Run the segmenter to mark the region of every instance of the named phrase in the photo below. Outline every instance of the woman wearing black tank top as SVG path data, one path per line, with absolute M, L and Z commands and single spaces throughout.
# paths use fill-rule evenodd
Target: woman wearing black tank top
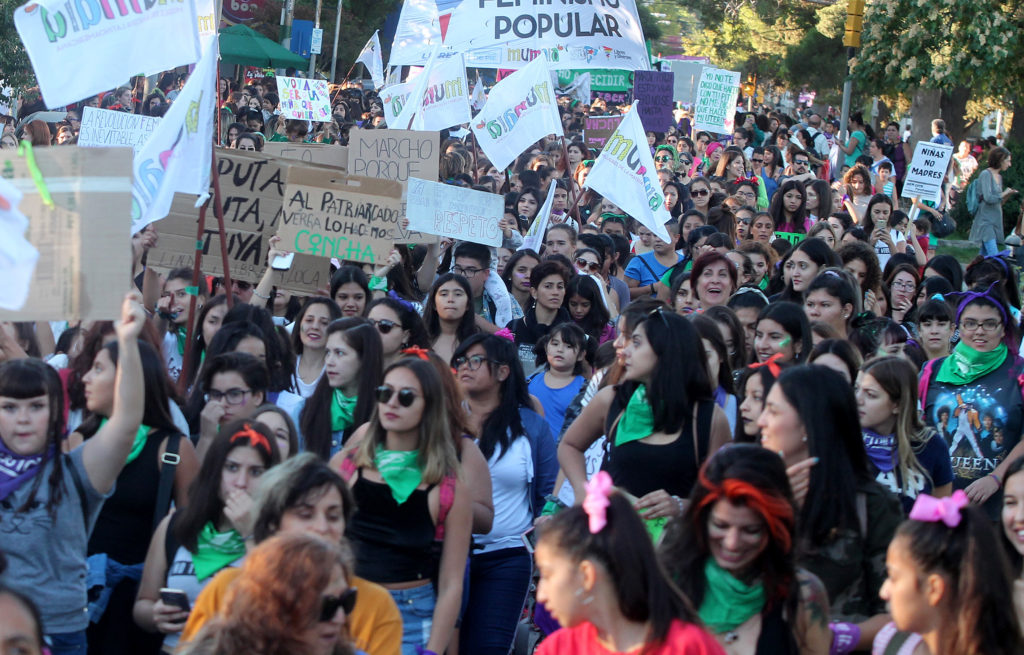
M 609 435 L 602 469 L 609 471 L 615 485 L 638 498 L 635 505 L 656 538 L 669 517 L 681 515 L 703 458 L 730 441 L 729 424 L 722 410 L 714 405 L 710 380 L 699 336 L 689 321 L 659 306 L 638 324 L 623 352 L 624 364 L 621 383 L 598 392 L 566 432 L 558 448 L 559 463 L 573 487 L 578 503 L 584 498 L 586 477 L 584 453 L 603 434 Z
M 701 619 L 729 655 L 827 655 L 832 641 L 828 623 L 828 595 L 819 578 L 795 565 L 795 506 L 785 467 L 776 455 L 755 444 L 736 444 L 712 456 L 701 471 L 685 516 L 670 525 L 659 553 L 667 572 L 698 610 Z

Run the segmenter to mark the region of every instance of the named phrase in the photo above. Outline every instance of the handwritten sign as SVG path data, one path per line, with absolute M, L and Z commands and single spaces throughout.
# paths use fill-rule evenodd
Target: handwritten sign
M 605 116 L 589 116 L 585 118 L 584 131 L 584 141 L 587 146 L 596 150 L 601 150 L 617 128 L 623 117 L 620 115 L 607 115 Z
M 18 209 L 30 220 L 26 238 L 39 252 L 26 303 L 19 311 L 0 310 L 0 320 L 19 321 L 54 320 L 110 320 L 119 317 L 124 294 L 130 285 L 131 261 L 127 230 L 131 208 L 132 155 L 127 149 L 37 148 L 35 152 L 35 162 L 52 198 L 52 206 L 45 205 L 24 158 L 17 155 L 15 150 L 4 150 L 0 162 L 0 173 L 24 194 Z
M 674 74 L 670 72 L 651 71 L 641 70 L 634 73 L 633 97 L 639 101 L 637 108 L 644 129 L 649 131 L 664 132 L 674 123 L 673 110 L 673 94 Z
M 269 238 L 275 234 L 282 214 L 286 175 L 291 168 L 307 168 L 299 162 L 274 157 L 261 153 L 220 149 L 217 154 L 229 265 L 233 279 L 257 283 L 266 269 Z M 156 270 L 165 271 L 180 267 L 193 267 L 199 210 L 194 207 L 195 197 L 176 193 L 169 216 L 156 224 L 160 235 L 157 245 L 148 253 L 147 263 Z M 318 257 L 297 254 L 290 269 L 286 271 L 275 271 L 275 286 L 281 289 L 305 295 L 330 285 L 330 261 Z M 205 230 L 200 240 L 202 255 L 202 271 L 217 276 L 223 275 L 219 234 L 212 206 L 207 209 Z
M 775 232 L 773 236 L 776 239 L 782 239 L 788 241 L 790 244 L 795 246 L 807 238 L 806 234 L 799 233 L 779 232 Z
M 161 118 L 133 114 L 125 112 L 101 109 L 87 106 L 83 111 L 78 142 L 80 147 L 131 147 L 136 153 L 143 146 L 160 122 Z
M 317 164 L 337 168 L 342 171 L 346 171 L 349 157 L 347 147 L 333 144 L 315 144 L 284 142 L 268 142 L 264 144 L 263 152 L 270 155 L 303 162 L 309 164 Z
M 628 89 L 624 91 L 601 91 L 592 89 L 591 94 L 593 100 L 600 100 L 611 105 L 626 105 L 631 104 L 633 97 L 632 89 Z
M 705 131 L 722 134 L 731 134 L 733 130 L 734 118 L 740 83 L 740 73 L 705 66 L 702 70 L 694 107 L 694 131 Z
M 407 214 L 410 229 L 466 241 L 470 241 L 496 247 L 501 245 L 502 233 L 498 225 L 504 213 L 503 196 L 430 181 L 414 178 L 409 181 Z
M 280 100 L 280 111 L 285 118 L 318 122 L 330 121 L 331 114 L 327 80 L 286 77 L 276 77 L 278 93 Z
M 278 234 L 282 239 L 282 248 L 301 254 L 372 264 L 384 261 L 393 246 L 402 211 L 402 185 L 398 182 L 343 175 L 334 171 L 310 168 L 290 170 L 286 179 L 285 200 Z
M 901 197 L 906 198 L 919 198 L 931 201 L 941 197 L 942 185 L 952 157 L 953 147 L 924 141 L 920 141 L 916 144 L 911 163 L 907 169 Z

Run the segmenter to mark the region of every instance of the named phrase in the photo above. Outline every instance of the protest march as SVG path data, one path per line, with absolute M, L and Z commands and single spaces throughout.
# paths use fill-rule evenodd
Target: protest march
M 645 30 L 652 12 L 644 1 L 396 0 L 366 25 L 347 60 L 338 48 L 344 12 L 339 1 L 332 49 L 319 20 L 292 19 L 293 2 L 37 0 L 14 9 L 6 49 L 23 57 L 27 70 L 0 70 L 0 652 L 58 655 L 845 655 L 1018 655 L 1024 652 L 1024 369 L 1021 315 L 1024 209 L 1018 217 L 1012 142 L 958 116 L 845 91 L 839 107 L 821 103 L 812 83 L 794 89 L 758 77 L 731 58 L 661 53 Z M 850 61 L 877 30 L 852 0 L 844 42 Z

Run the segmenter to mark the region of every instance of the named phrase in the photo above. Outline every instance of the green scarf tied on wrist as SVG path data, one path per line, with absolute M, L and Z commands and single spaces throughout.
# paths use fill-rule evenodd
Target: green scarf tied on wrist
M 234 528 L 224 532 L 217 532 L 212 521 L 208 522 L 197 537 L 197 549 L 193 556 L 193 565 L 197 579 L 201 581 L 213 575 L 243 556 L 246 552 L 244 539 Z
M 747 585 L 719 566 L 712 556 L 708 556 L 704 569 L 706 582 L 704 598 L 698 613 L 701 619 L 712 633 L 718 634 L 734 630 L 755 615 L 761 612 L 765 604 L 764 584 L 758 582 L 751 585 Z
M 146 443 L 148 435 L 152 428 L 141 424 L 136 433 L 132 447 L 126 459 L 126 465 L 138 458 Z M 103 418 L 100 422 L 97 432 L 110 420 L 107 418 Z
M 619 446 L 629 442 L 641 439 L 651 435 L 654 431 L 654 420 L 652 408 L 648 402 L 645 384 L 640 384 L 630 398 L 616 428 L 615 435 L 615 446 Z
M 337 432 L 344 431 L 354 423 L 354 412 L 357 401 L 356 397 L 349 397 L 343 394 L 340 389 L 335 389 L 333 393 L 333 399 L 330 407 L 331 413 L 331 426 L 332 432 Z
M 955 346 L 950 355 L 944 359 L 935 378 L 937 382 L 959 385 L 969 384 L 997 369 L 1005 360 L 1008 355 L 1008 346 L 1004 343 L 1000 343 L 994 350 L 987 352 L 981 352 L 961 341 Z
M 405 451 L 396 451 L 386 450 L 378 447 L 374 456 L 374 465 L 390 489 L 393 497 L 397 504 L 401 505 L 406 501 L 422 482 L 422 473 L 418 460 L 419 450 Z

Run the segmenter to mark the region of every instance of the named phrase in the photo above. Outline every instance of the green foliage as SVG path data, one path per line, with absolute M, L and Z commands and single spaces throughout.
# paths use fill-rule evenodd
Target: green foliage
M 37 85 L 31 64 L 14 24 L 14 10 L 22 4 L 22 0 L 0 0 L 0 76 L 6 84 L 14 89 L 15 93 L 22 92 Z
M 837 92 L 843 83 L 845 70 L 842 64 L 845 57 L 845 50 L 839 40 L 828 37 L 812 27 L 800 42 L 787 50 L 784 62 L 786 79 L 796 81 L 818 91 L 821 99 L 829 98 L 833 102 L 840 97 Z M 830 65 L 822 65 L 823 61 L 830 62 Z
M 952 209 L 950 214 L 957 225 L 957 235 L 962 234 L 965 239 L 969 233 L 973 218 L 968 213 L 966 207 L 966 188 Z M 1003 206 L 1004 234 L 1008 234 L 1015 226 L 1019 217 L 1024 200 L 1019 193 L 1007 199 Z M 1024 165 L 1015 164 L 1003 173 L 1003 188 L 1012 188 L 1024 192 Z M 1013 162 L 1024 162 L 1024 143 L 1009 143 L 1005 145 L 1011 153 Z M 974 180 L 987 165 L 987 159 L 982 159 L 975 174 L 970 180 Z
M 638 16 L 643 33 L 646 39 L 654 42 L 661 38 L 663 34 L 662 30 L 658 23 L 657 19 L 652 14 L 649 8 L 641 4 L 637 4 Z

